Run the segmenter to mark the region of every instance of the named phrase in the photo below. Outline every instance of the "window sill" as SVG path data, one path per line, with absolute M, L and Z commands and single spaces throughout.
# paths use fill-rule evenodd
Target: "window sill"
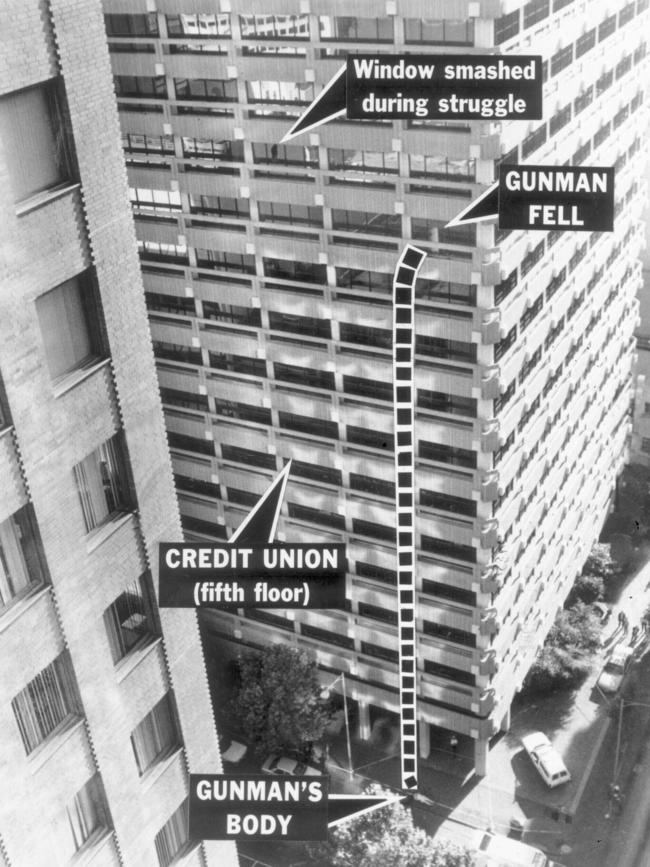
M 83 718 L 78 715 L 72 715 L 62 722 L 59 727 L 50 734 L 43 743 L 38 746 L 27 756 L 31 769 L 35 772 L 41 769 L 46 763 L 63 745 L 76 731 L 83 727 L 84 723 Z
M 53 201 L 62 197 L 75 190 L 80 189 L 80 184 L 77 182 L 72 183 L 66 182 L 58 186 L 45 190 L 19 202 L 16 206 L 16 215 L 20 217 L 25 215 Z
M 161 644 L 162 640 L 159 636 L 150 636 L 146 641 L 138 646 L 133 648 L 127 655 L 117 662 L 115 668 L 117 681 L 122 682 L 154 649 Z
M 147 769 L 141 777 L 141 782 L 142 786 L 145 791 L 152 787 L 154 784 L 174 762 L 183 750 L 182 746 L 175 746 L 170 749 L 172 750 L 156 761 L 154 765 Z
M 0 634 L 11 625 L 14 621 L 22 616 L 28 608 L 37 603 L 45 593 L 49 592 L 49 587 L 43 584 L 39 584 L 26 589 L 20 598 L 15 597 L 10 601 L 6 607 L 0 610 Z
M 88 537 L 87 544 L 87 552 L 91 553 L 102 544 L 120 528 L 134 517 L 134 512 L 119 512 L 108 518 L 106 522 L 91 531 Z
M 112 828 L 102 827 L 95 830 L 78 851 L 71 858 L 69 863 L 75 867 L 84 867 L 84 865 L 90 864 L 100 853 L 104 851 L 108 842 L 113 836 Z
M 110 361 L 108 358 L 100 359 L 95 358 L 89 361 L 87 365 L 76 369 L 56 380 L 53 385 L 55 399 L 66 393 L 104 367 L 109 365 Z

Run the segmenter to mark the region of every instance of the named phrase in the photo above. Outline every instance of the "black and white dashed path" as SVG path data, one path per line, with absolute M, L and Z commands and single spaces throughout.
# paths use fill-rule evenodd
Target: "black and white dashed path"
M 393 341 L 395 455 L 397 486 L 396 509 L 397 543 L 399 662 L 402 759 L 401 760 L 402 788 L 415 790 L 417 783 L 415 589 L 414 498 L 414 289 L 418 271 L 426 256 L 425 252 L 409 244 L 403 251 L 395 270 L 393 282 L 394 298 Z

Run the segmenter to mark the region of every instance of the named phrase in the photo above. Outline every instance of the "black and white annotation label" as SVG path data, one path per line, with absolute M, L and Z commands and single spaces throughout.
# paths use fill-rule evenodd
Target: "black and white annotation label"
M 221 544 L 217 545 L 182 543 L 178 544 L 162 543 L 159 547 L 159 603 L 161 607 L 199 607 L 227 610 L 245 607 L 268 608 L 299 608 L 316 609 L 345 607 L 345 577 L 347 565 L 344 544 L 309 544 L 284 542 L 257 546 Z
M 347 117 L 351 119 L 373 119 L 394 118 L 451 120 L 462 119 L 542 119 L 542 58 L 537 56 L 453 55 L 386 55 L 356 54 L 347 57 L 346 79 Z
M 327 839 L 328 810 L 327 803 L 329 776 L 299 776 L 288 778 L 280 778 L 263 774 L 237 775 L 202 775 L 190 774 L 189 835 L 191 839 L 212 840 L 267 840 L 272 839 L 317 841 Z
M 554 167 L 534 165 L 501 165 L 499 175 L 498 202 L 499 229 L 543 229 L 585 231 L 613 231 L 614 211 L 614 167 Z

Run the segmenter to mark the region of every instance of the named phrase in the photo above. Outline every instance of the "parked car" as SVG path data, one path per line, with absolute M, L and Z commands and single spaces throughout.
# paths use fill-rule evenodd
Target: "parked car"
M 523 746 L 541 777 L 550 788 L 554 788 L 570 780 L 571 776 L 562 758 L 552 745 L 546 735 L 541 732 L 534 732 L 520 739 Z
M 233 739 L 226 750 L 222 754 L 223 761 L 235 764 L 239 763 L 243 758 L 247 751 L 247 746 L 244 744 Z
M 633 648 L 619 645 L 615 647 L 610 657 L 607 661 L 597 680 L 597 687 L 604 692 L 609 693 L 616 693 L 620 687 L 625 673 L 629 665 L 633 652 Z
M 304 763 L 298 761 L 292 758 L 276 755 L 271 755 L 265 761 L 262 766 L 261 770 L 266 773 L 283 776 L 322 776 L 320 771 Z
M 551 861 L 542 851 L 528 844 L 499 835 L 492 834 L 487 832 L 481 832 L 481 839 L 477 846 L 475 863 L 477 867 L 563 867 L 557 862 Z
M 451 821 L 445 821 L 435 837 L 436 841 L 446 841 L 469 850 L 473 855 L 473 867 L 563 867 L 560 863 L 549 858 L 539 849 L 529 844 Z

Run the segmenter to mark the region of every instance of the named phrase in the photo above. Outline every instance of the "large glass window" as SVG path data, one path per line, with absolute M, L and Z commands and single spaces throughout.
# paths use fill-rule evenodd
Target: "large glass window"
M 9 182 L 15 201 L 19 202 L 48 189 L 56 187 L 76 177 L 76 167 L 69 115 L 61 81 L 55 80 L 0 97 L 0 137 L 9 172 Z
M 241 35 L 243 39 L 310 39 L 309 15 L 278 15 L 262 14 L 260 15 L 240 15 L 240 21 Z
M 173 752 L 179 745 L 179 738 L 169 693 L 162 698 L 144 718 L 134 730 L 131 735 L 131 741 L 139 773 L 142 776 L 149 768 Z
M 135 37 L 159 36 L 157 16 L 154 12 L 147 14 L 105 14 L 104 19 L 105 19 L 106 31 L 109 37 Z
M 474 44 L 474 23 L 472 19 L 463 20 L 404 18 L 405 40 L 406 44 L 419 44 L 456 45 L 461 46 Z
M 101 779 L 99 774 L 95 774 L 77 793 L 65 809 L 67 824 L 70 832 L 73 851 L 78 853 L 91 838 L 96 838 L 102 830 L 109 829 L 112 824 Z
M 168 36 L 173 37 L 200 37 L 204 38 L 225 37 L 231 37 L 230 15 L 226 13 L 219 14 L 209 13 L 198 14 L 175 14 L 166 16 Z
M 309 104 L 313 99 L 314 93 L 313 84 L 289 81 L 269 80 L 254 80 L 246 82 L 247 98 L 249 102 L 290 103 Z
M 130 584 L 115 600 L 104 613 L 104 621 L 108 636 L 114 664 L 136 647 L 146 642 L 155 634 L 152 606 L 145 574 Z
M 186 798 L 174 812 L 155 836 L 155 847 L 160 867 L 169 867 L 176 858 L 190 843 L 188 836 L 189 816 L 188 810 L 190 802 Z
M 394 27 L 392 18 L 361 18 L 349 16 L 319 16 L 319 33 L 321 41 L 386 42 L 392 42 L 394 37 Z
M 0 611 L 14 600 L 22 597 L 28 593 L 30 589 L 43 583 L 47 575 L 38 532 L 31 505 L 26 505 L 0 524 Z
M 232 102 L 237 100 L 237 85 L 235 80 L 211 79 L 201 79 L 174 78 L 174 85 L 176 100 L 203 100 Z
M 122 454 L 121 439 L 119 434 L 102 444 L 74 467 L 74 474 L 81 503 L 86 528 L 88 532 L 105 522 L 115 513 L 130 510 L 129 494 Z
M 68 657 L 64 652 L 38 674 L 12 701 L 12 706 L 27 755 L 31 752 L 69 719 L 77 715 L 80 709 L 75 685 Z

